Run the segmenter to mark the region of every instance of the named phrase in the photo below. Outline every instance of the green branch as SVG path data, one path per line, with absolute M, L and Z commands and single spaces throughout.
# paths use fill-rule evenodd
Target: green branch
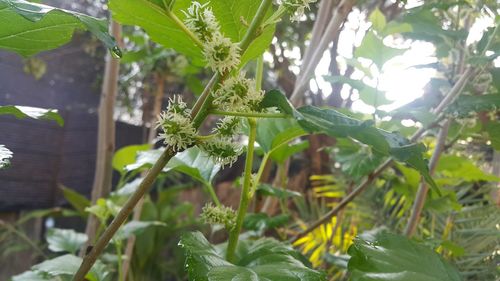
M 237 246 L 238 240 L 243 223 L 247 210 L 250 201 L 252 197 L 252 193 L 251 188 L 252 184 L 252 169 L 253 163 L 254 145 L 256 138 L 256 120 L 253 118 L 249 118 L 248 121 L 250 129 L 249 135 L 248 146 L 246 157 L 244 176 L 243 183 L 243 187 L 241 192 L 239 208 L 238 207 L 236 222 L 230 232 L 226 255 L 226 259 L 231 262 L 234 261 L 235 255 L 235 250 Z
M 209 111 L 209 114 L 227 116 L 249 117 L 254 118 L 288 118 L 289 116 L 285 114 L 279 113 L 263 113 L 243 112 L 232 112 L 228 111 L 214 110 L 214 109 Z

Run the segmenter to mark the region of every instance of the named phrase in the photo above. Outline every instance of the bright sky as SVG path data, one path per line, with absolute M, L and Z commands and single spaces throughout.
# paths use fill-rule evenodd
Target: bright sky
M 423 89 L 430 79 L 438 74 L 435 70 L 427 68 L 415 68 L 414 66 L 436 62 L 438 61 L 434 56 L 435 49 L 432 44 L 426 42 L 416 41 L 412 42 L 390 37 L 384 40 L 385 44 L 394 47 L 408 49 L 402 56 L 396 57 L 386 63 L 383 68 L 382 73 L 378 76 L 379 80 L 379 89 L 386 92 L 386 98 L 395 102 L 378 108 L 382 110 L 392 110 L 414 100 L 423 94 Z M 352 45 L 359 46 L 365 33 L 354 30 L 366 31 L 372 25 L 365 20 L 366 16 L 358 10 L 354 10 L 350 15 L 343 31 L 340 36 L 338 50 L 339 56 L 337 59 L 342 72 L 346 65 L 344 58 L 352 58 Z M 331 92 L 331 87 L 329 83 L 324 80 L 322 76 L 329 74 L 328 68 L 330 63 L 330 53 L 326 51 L 315 72 L 317 81 L 311 80 L 310 85 L 313 92 L 317 91 L 319 86 L 326 94 Z M 478 19 L 473 25 L 467 39 L 468 46 L 481 38 L 483 32 L 486 28 L 494 25 L 494 21 L 492 18 L 484 17 Z M 374 113 L 374 108 L 363 103 L 360 99 L 353 101 L 352 108 L 353 110 L 365 113 Z M 300 57 L 299 50 L 294 50 L 287 55 L 293 57 Z M 353 78 L 358 79 L 362 78 L 363 74 L 358 71 L 353 74 Z M 365 77 L 364 82 L 375 87 L 376 81 L 370 81 Z M 341 93 L 343 98 L 348 98 L 348 87 L 344 87 L 345 93 Z M 298 66 L 292 66 L 291 70 L 297 74 L 299 70 Z M 360 61 L 364 66 L 368 66 L 370 61 Z M 495 65 L 500 67 L 500 59 L 496 59 Z M 373 72 L 376 76 L 376 68 L 373 66 Z

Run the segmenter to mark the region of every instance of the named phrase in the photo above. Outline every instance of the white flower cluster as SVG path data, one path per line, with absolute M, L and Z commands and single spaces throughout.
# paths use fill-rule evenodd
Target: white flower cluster
M 191 118 L 191 110 L 187 106 L 180 96 L 175 96 L 169 100 L 169 104 L 166 110 L 160 114 L 157 127 L 161 128 L 163 132 L 159 136 L 164 139 L 164 143 L 179 151 L 189 147 L 195 143 L 197 135 L 197 131 L 194 127 Z
M 227 72 L 237 67 L 240 62 L 240 50 L 237 44 L 232 42 L 229 38 L 227 38 L 221 33 L 219 24 L 212 11 L 208 6 L 209 3 L 201 4 L 199 2 L 193 1 L 190 7 L 184 13 L 186 17 L 184 21 L 187 28 L 197 35 L 204 44 L 204 48 L 203 52 L 209 66 L 215 71 L 222 73 Z
M 290 16 L 291 21 L 299 21 L 300 19 L 304 14 L 305 10 L 310 8 L 310 4 L 317 2 L 317 0 L 283 0 L 282 4 L 290 15 L 292 16 Z
M 226 111 L 242 111 L 250 112 L 258 110 L 258 106 L 264 96 L 264 92 L 256 89 L 254 80 L 245 78 L 245 73 L 240 73 L 239 75 L 228 78 L 214 94 L 214 105 Z

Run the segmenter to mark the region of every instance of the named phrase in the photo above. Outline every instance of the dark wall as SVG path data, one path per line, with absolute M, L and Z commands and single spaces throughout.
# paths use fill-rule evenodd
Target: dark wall
M 14 155 L 9 168 L 0 171 L 0 211 L 15 211 L 25 209 L 44 208 L 64 204 L 57 185 L 61 184 L 88 195 L 92 186 L 96 153 L 97 131 L 97 110 L 100 93 L 100 87 L 105 51 L 99 48 L 94 56 L 83 50 L 89 48 L 89 36 L 82 33 L 75 35 L 72 43 L 59 49 L 43 53 L 37 56 L 47 64 L 47 72 L 38 80 L 23 71 L 23 59 L 15 54 L 0 51 L 0 105 L 19 105 L 58 109 L 66 124 L 61 128 L 54 121 L 34 120 L 18 120 L 10 116 L 0 116 L 0 142 L 12 151 Z M 117 148 L 127 145 L 141 143 L 142 131 L 140 127 L 117 122 Z

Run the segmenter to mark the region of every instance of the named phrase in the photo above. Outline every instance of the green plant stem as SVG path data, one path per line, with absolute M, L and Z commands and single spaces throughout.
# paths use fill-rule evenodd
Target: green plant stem
M 2 220 L 0 220 L 0 227 L 3 227 L 7 229 L 7 231 L 12 233 L 16 235 L 24 241 L 36 251 L 39 255 L 45 259 L 49 258 L 48 257 L 40 248 L 35 242 L 24 233 L 20 231 L 14 226 L 9 223 L 5 222 Z
M 167 8 L 165 10 L 165 14 L 181 29 L 184 33 L 190 37 L 197 46 L 203 50 L 204 49 L 204 45 L 202 41 L 192 32 L 185 25 L 172 11 Z
M 227 248 L 226 258 L 229 262 L 233 262 L 235 257 L 235 252 L 243 222 L 246 214 L 249 203 L 252 197 L 253 193 L 251 189 L 252 181 L 252 169 L 253 163 L 254 145 L 256 138 L 256 119 L 252 118 L 248 118 L 248 121 L 250 129 L 246 158 L 242 191 L 241 192 L 239 208 L 238 208 L 236 221 L 235 225 L 231 230 L 229 236 L 229 240 Z
M 289 116 L 285 114 L 277 113 L 262 113 L 242 112 L 233 112 L 217 110 L 213 109 L 209 111 L 209 114 L 219 115 L 226 116 L 236 116 L 240 117 L 257 118 L 288 118 Z
M 164 167 L 168 162 L 176 153 L 171 147 L 167 147 L 160 157 L 150 170 L 149 170 L 138 188 L 131 196 L 89 252 L 83 259 L 83 261 L 73 278 L 73 281 L 83 281 L 87 273 L 92 267 L 111 239 L 132 212 L 135 206 L 138 202 L 150 188 Z M 213 87 L 219 82 L 223 80 L 219 73 L 215 73 L 196 102 L 192 109 L 192 117 L 195 128 L 198 128 L 208 115 L 208 110 L 211 105 L 211 97 L 210 93 Z M 257 30 L 260 26 L 264 17 L 273 0 L 263 0 L 249 28 L 240 44 L 241 54 L 245 51 L 257 34 Z M 184 32 L 190 31 L 181 27 Z
M 256 73 L 255 77 L 256 89 L 258 91 L 260 91 L 262 88 L 263 75 L 264 65 L 263 55 L 262 55 L 257 58 Z
M 211 197 L 212 201 L 214 202 L 217 207 L 221 207 L 221 204 L 215 192 L 214 188 L 212 184 L 207 184 L 205 185 L 208 192 Z
M 262 22 L 266 14 L 272 3 L 272 0 L 263 0 L 260 5 L 257 11 L 255 16 L 250 24 L 249 28 L 240 42 L 239 46 L 242 51 L 242 55 L 244 52 L 244 50 L 246 50 L 252 41 L 255 37 L 260 32 L 259 30 L 261 27 Z
M 118 276 L 118 281 L 123 281 L 123 273 L 122 266 L 123 262 L 122 259 L 122 255 L 121 246 L 122 246 L 120 241 L 116 241 L 118 242 L 115 242 L 115 245 L 117 257 Z

